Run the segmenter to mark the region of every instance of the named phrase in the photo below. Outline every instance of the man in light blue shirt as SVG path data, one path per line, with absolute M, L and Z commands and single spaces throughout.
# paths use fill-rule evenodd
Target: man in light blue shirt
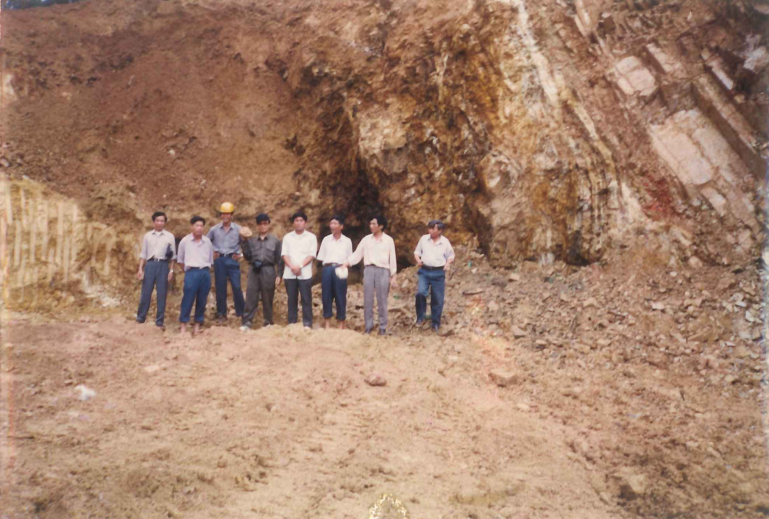
M 238 261 L 242 258 L 239 232 L 241 228 L 237 223 L 232 222 L 234 210 L 234 205 L 226 201 L 220 207 L 221 222 L 210 229 L 207 235 L 214 247 L 214 266 L 216 301 L 218 324 L 226 324 L 227 318 L 227 282 L 229 278 L 232 289 L 236 315 L 241 318 L 244 314 L 245 302 L 241 286 L 241 273 Z

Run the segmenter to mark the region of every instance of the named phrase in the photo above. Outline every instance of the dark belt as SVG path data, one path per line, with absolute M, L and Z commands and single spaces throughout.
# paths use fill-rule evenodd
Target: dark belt
M 185 270 L 209 270 L 209 267 L 189 267 Z
M 338 263 L 324 263 L 323 265 L 324 269 L 326 267 L 338 267 L 342 265 Z
M 433 267 L 424 265 L 420 268 L 430 271 L 433 271 L 444 270 L 444 267 Z
M 239 253 L 230 253 L 226 254 L 220 254 L 219 257 L 230 258 L 238 254 Z
M 146 261 L 162 262 L 166 262 L 170 261 L 168 259 L 150 258 L 150 259 Z

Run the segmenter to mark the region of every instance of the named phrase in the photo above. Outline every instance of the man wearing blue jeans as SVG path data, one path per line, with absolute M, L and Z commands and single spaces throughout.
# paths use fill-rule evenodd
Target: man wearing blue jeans
M 339 324 L 339 329 L 345 329 L 346 313 L 347 279 L 340 279 L 335 271 L 353 254 L 352 241 L 341 233 L 344 227 L 344 220 L 342 216 L 334 215 L 329 222 L 329 227 L 332 233 L 324 238 L 321 244 L 317 259 L 322 262 L 323 267 L 321 283 L 322 287 L 322 300 L 324 323 L 324 328 L 328 329 L 333 312 L 332 303 L 336 302 L 336 318 Z
M 233 203 L 225 202 L 220 207 L 220 213 L 222 222 L 212 227 L 207 234 L 212 243 L 214 251 L 214 267 L 218 324 L 226 324 L 227 316 L 227 281 L 231 283 L 236 316 L 243 318 L 245 302 L 241 286 L 241 273 L 238 261 L 242 258 L 239 233 L 241 228 L 238 224 L 232 222 L 234 207 Z
M 431 298 L 432 331 L 438 332 L 441 324 L 441 317 L 444 303 L 445 283 L 445 276 L 455 258 L 453 249 L 448 239 L 442 236 L 444 225 L 440 220 L 433 220 L 428 223 L 428 234 L 423 236 L 419 241 L 414 254 L 418 267 L 418 284 L 416 298 L 417 327 L 424 323 L 428 292 Z
M 191 233 L 183 238 L 178 246 L 177 261 L 185 273 L 180 315 L 181 331 L 183 335 L 186 331 L 193 305 L 195 304 L 194 326 L 193 330 L 194 334 L 200 333 L 200 325 L 204 322 L 206 302 L 211 287 L 210 268 L 214 261 L 213 245 L 208 237 L 203 235 L 203 231 L 205 224 L 205 219 L 199 216 L 195 216 L 190 220 L 191 228 Z

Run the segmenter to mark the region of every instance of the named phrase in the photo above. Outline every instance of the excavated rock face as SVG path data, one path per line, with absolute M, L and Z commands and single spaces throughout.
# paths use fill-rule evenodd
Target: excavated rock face
M 15 310 L 37 313 L 48 311 L 59 312 L 74 305 L 81 308 L 91 303 L 103 308 L 115 309 L 120 306 L 120 294 L 136 264 L 127 265 L 124 258 L 133 256 L 133 236 L 122 235 L 103 223 L 89 218 L 77 202 L 52 192 L 35 182 L 1 180 L 0 185 L 0 210 L 3 221 L 0 227 L 0 254 L 4 257 L 2 278 L 3 286 L 7 291 L 5 301 L 10 301 Z
M 605 251 L 623 206 L 617 170 L 611 152 L 596 131 L 594 122 L 560 73 L 554 70 L 533 35 L 534 26 L 523 2 L 478 2 L 457 8 L 456 2 L 448 2 L 434 12 L 451 13 L 440 17 L 425 17 L 426 7 L 414 5 L 397 9 L 373 8 L 368 18 L 328 19 L 316 25 L 337 35 L 349 53 L 318 52 L 325 34 L 312 41 L 297 37 L 294 58 L 287 63 L 286 83 L 300 100 L 324 122 L 323 131 L 310 137 L 305 163 L 309 171 L 324 167 L 328 170 L 312 176 L 325 199 L 329 184 L 347 187 L 353 178 L 363 193 L 376 193 L 375 203 L 397 216 L 398 241 L 406 249 L 424 230 L 424 221 L 438 217 L 450 223 L 453 236 L 476 236 L 498 264 L 511 265 L 524 259 L 559 258 L 579 265 L 598 260 Z M 329 132 L 343 137 L 327 148 Z M 352 62 L 362 51 L 366 59 Z
M 763 175 L 765 160 L 759 151 L 766 139 L 765 118 L 754 116 L 766 107 L 767 51 L 761 36 L 764 23 L 745 5 L 704 12 L 700 3 L 690 17 L 683 4 L 576 2 L 574 10 L 560 6 L 529 6 L 521 1 L 440 4 L 433 12 L 451 14 L 426 18 L 426 7 L 371 8 L 367 16 L 338 19 L 314 12 L 312 25 L 326 31 L 308 41 L 305 34 L 295 40 L 295 51 L 286 65 L 286 82 L 307 108 L 325 122 L 324 130 L 308 139 L 307 169 L 326 168 L 326 174 L 313 175 L 324 200 L 330 183 L 343 186 L 355 178 L 362 193 L 375 193 L 375 202 L 397 215 L 399 244 L 413 243 L 427 219 L 438 216 L 453 224 L 452 233 L 475 235 L 497 265 L 511 266 L 526 259 L 584 264 L 599 260 L 609 248 L 624 241 L 630 228 L 646 232 L 661 218 L 681 226 L 672 233 L 683 258 L 721 261 L 718 251 L 745 255 L 755 243 L 759 229 L 754 207 L 755 177 Z M 647 43 L 636 35 L 644 24 L 656 26 L 660 44 Z M 347 53 L 319 51 L 330 32 Z M 754 35 L 741 40 L 725 27 L 743 26 Z M 689 235 L 716 231 L 692 250 Z M 327 149 L 329 131 L 343 138 Z M 740 88 L 728 74 L 743 78 Z M 363 50 L 366 62 L 354 59 Z M 719 39 L 709 41 L 713 27 Z
M 756 215 L 756 180 L 764 173 L 768 59 L 763 2 L 627 1 L 527 2 L 523 0 L 375 2 L 158 2 L 142 0 L 107 5 L 99 1 L 4 13 L 4 76 L 1 101 L 7 114 L 2 164 L 14 179 L 25 175 L 78 202 L 85 214 L 138 241 L 150 213 L 159 208 L 170 214 L 169 228 L 181 238 L 193 213 L 215 218 L 215 208 L 225 199 L 237 205 L 236 219 L 247 225 L 258 211 L 272 214 L 278 235 L 288 229 L 287 216 L 300 207 L 310 212 L 312 230 L 322 234 L 332 213 L 347 214 L 347 232 L 357 239 L 367 232 L 368 217 L 381 210 L 388 218 L 402 264 L 406 264 L 427 220 L 440 217 L 450 225 L 446 234 L 459 243 L 475 240 L 497 266 L 514 267 L 524 260 L 582 265 L 611 257 L 606 254 L 639 239 L 655 238 L 671 261 L 723 262 L 754 254 L 760 228 Z

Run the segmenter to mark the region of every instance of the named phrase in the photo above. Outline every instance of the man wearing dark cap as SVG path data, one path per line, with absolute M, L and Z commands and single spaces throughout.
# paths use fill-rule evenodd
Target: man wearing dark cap
M 433 220 L 428 223 L 428 234 L 423 236 L 419 241 L 414 254 L 415 259 L 419 268 L 418 273 L 418 284 L 416 298 L 416 309 L 417 317 L 416 326 L 424 324 L 428 293 L 431 297 L 431 314 L 433 331 L 438 332 L 440 327 L 444 302 L 445 282 L 446 272 L 450 270 L 451 264 L 455 258 L 454 251 L 448 239 L 442 236 L 444 225 L 440 220 Z
M 252 237 L 246 237 L 241 234 L 241 248 L 246 262 L 251 266 L 248 273 L 247 289 L 244 314 L 242 320 L 241 330 L 246 331 L 250 329 L 258 308 L 258 304 L 260 297 L 262 302 L 265 327 L 274 324 L 273 317 L 273 304 L 276 285 L 281 283 L 282 264 L 281 251 L 281 242 L 274 235 L 270 234 L 271 221 L 269 216 L 263 212 L 256 216 L 257 235 Z

